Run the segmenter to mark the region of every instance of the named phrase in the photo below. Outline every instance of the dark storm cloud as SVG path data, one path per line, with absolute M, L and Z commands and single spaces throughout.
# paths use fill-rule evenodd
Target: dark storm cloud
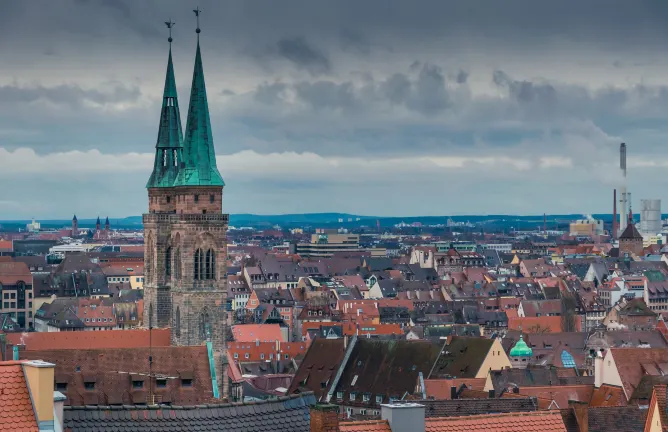
M 307 41 L 304 37 L 283 38 L 277 41 L 275 45 L 267 48 L 264 53 L 257 55 L 261 61 L 265 57 L 284 59 L 293 64 L 296 68 L 308 71 L 311 75 L 321 75 L 330 72 L 331 67 L 330 62 L 326 55 L 320 50 Z

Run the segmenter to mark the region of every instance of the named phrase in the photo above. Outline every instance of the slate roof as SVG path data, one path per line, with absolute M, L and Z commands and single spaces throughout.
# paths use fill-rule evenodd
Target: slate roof
M 64 411 L 64 420 L 65 432 L 101 432 L 122 430 L 135 432 L 166 431 L 204 431 L 235 432 L 247 431 L 260 432 L 264 431 L 279 432 L 310 432 L 310 406 L 315 405 L 315 398 L 311 392 L 305 394 L 251 403 L 238 403 L 214 405 L 184 406 L 116 406 L 84 407 L 66 407 Z
M 541 411 L 543 412 L 482 415 L 474 416 L 438 419 L 438 418 L 427 419 L 425 423 L 425 432 L 459 432 L 465 430 L 469 432 L 487 432 L 491 431 L 504 432 L 513 432 L 517 431 L 528 432 L 567 432 L 560 412 L 556 411 Z
M 337 399 L 341 391 L 346 405 L 377 406 L 376 397 L 380 395 L 384 404 L 391 398 L 401 399 L 406 393 L 413 393 L 420 371 L 425 377 L 429 372 L 440 351 L 440 346 L 424 341 L 386 340 L 365 339 L 358 339 L 355 344 L 335 390 Z M 362 394 L 370 395 L 370 402 L 363 403 Z M 350 400 L 351 393 L 356 393 L 356 399 Z
M 522 397 L 518 398 L 471 399 L 437 400 L 428 400 L 410 401 L 425 405 L 425 417 L 442 417 L 465 416 L 494 413 L 519 412 L 528 412 L 537 411 L 538 407 L 536 398 L 530 397 Z
M 601 407 L 588 409 L 588 422 L 589 432 L 635 432 L 643 430 L 647 414 L 647 409 L 641 409 L 636 406 L 627 406 L 625 407 Z
M 21 362 L 0 362 L 0 401 L 0 431 L 39 431 L 37 423 Z
M 619 237 L 620 240 L 643 240 L 642 236 L 638 231 L 634 224 L 628 224 L 626 228 L 622 234 Z
M 288 394 L 296 393 L 303 390 L 312 391 L 318 401 L 321 401 L 329 389 L 329 387 L 333 382 L 338 369 L 344 357 L 345 351 L 344 345 L 345 343 L 344 338 L 334 339 L 317 338 L 311 344 L 288 389 Z M 325 383 L 324 388 L 322 383 Z
M 516 386 L 519 387 L 521 393 L 523 387 L 562 386 L 566 385 L 587 384 L 594 384 L 594 376 L 559 376 L 557 369 L 548 368 L 533 368 L 521 369 L 516 368 L 491 372 L 491 379 L 497 398 L 509 389 Z

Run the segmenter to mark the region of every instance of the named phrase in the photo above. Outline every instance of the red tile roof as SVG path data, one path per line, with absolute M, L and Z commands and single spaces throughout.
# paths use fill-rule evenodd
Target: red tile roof
M 610 351 L 622 382 L 626 397 L 629 399 L 640 382 L 644 375 L 660 375 L 661 373 L 656 367 L 660 365 L 662 366 L 668 363 L 668 349 L 656 348 L 611 348 Z M 655 374 L 650 372 L 649 368 L 657 369 Z
M 557 406 L 551 406 L 553 408 L 563 409 L 568 408 L 568 401 L 588 402 L 591 400 L 594 389 L 593 384 L 589 385 L 585 384 L 578 384 L 574 385 L 535 386 L 526 386 L 520 388 L 520 394 L 526 396 L 531 396 L 548 401 L 548 407 L 553 400 Z
M 562 332 L 562 322 L 560 316 L 543 316 L 539 317 L 508 318 L 508 329 L 521 331 L 525 333 L 545 333 L 543 332 L 555 333 Z M 582 321 L 580 316 L 575 316 L 575 327 L 576 331 L 581 331 Z
M 456 387 L 458 391 L 462 385 L 465 385 L 467 389 L 483 391 L 486 380 L 485 378 L 456 378 L 452 379 L 425 379 L 424 382 L 425 390 L 427 398 L 432 398 L 441 400 L 444 399 L 451 400 L 451 387 Z
M 13 250 L 13 241 L 11 240 L 0 240 L 0 249 L 11 251 Z
M 11 362 L 0 362 L 0 431 L 39 431 L 30 396 L 23 370 L 21 362 L 9 361 Z
M 591 407 L 601 407 L 622 406 L 626 406 L 627 402 L 622 387 L 606 384 L 602 384 L 599 388 L 594 390 L 589 405 Z
M 458 417 L 435 417 L 425 419 L 425 432 L 459 432 L 463 431 L 474 432 L 567 432 L 562 417 L 559 411 L 538 411 L 536 412 L 530 412 L 478 415 Z
M 132 330 L 119 330 L 75 332 L 45 332 L 9 333 L 5 335 L 9 345 L 25 345 L 24 349 L 28 351 L 58 349 L 64 350 L 73 349 L 133 348 L 149 347 L 149 331 L 144 329 L 134 329 Z M 170 329 L 153 329 L 151 337 L 153 347 L 170 346 Z
M 261 342 L 266 342 L 283 341 L 283 336 L 279 324 L 242 324 L 232 326 L 232 331 L 235 341 L 240 342 L 254 342 L 258 340 Z
M 0 262 L 0 283 L 9 285 L 13 285 L 18 281 L 22 281 L 28 284 L 32 284 L 33 278 L 28 266 L 23 262 L 9 261 L 11 262 Z
M 339 425 L 339 432 L 391 432 L 391 429 L 387 420 L 368 420 L 364 421 L 341 422 Z

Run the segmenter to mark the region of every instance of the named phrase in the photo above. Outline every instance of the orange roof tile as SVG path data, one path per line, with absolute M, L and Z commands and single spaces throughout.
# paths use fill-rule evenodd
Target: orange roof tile
M 442 399 L 451 399 L 451 387 L 456 387 L 458 391 L 464 384 L 467 389 L 474 390 L 483 391 L 486 380 L 485 378 L 456 378 L 454 379 L 425 379 L 424 382 L 425 390 L 427 398 Z
M 555 333 L 562 332 L 562 321 L 560 316 L 542 316 L 540 317 L 525 317 L 509 318 L 508 323 L 508 329 L 521 331 L 525 333 L 546 333 L 544 332 Z M 580 316 L 575 316 L 575 325 L 576 331 L 581 331 L 582 321 Z
M 622 406 L 626 406 L 627 402 L 622 387 L 606 384 L 602 384 L 599 388 L 594 390 L 589 405 L 591 407 L 601 407 Z
M 364 421 L 341 422 L 339 425 L 339 432 L 391 432 L 391 429 L 387 420 L 368 420 Z
M 74 332 L 45 332 L 9 333 L 5 335 L 9 345 L 25 345 L 25 350 L 32 351 L 38 350 L 69 349 L 93 349 L 116 348 L 140 348 L 149 346 L 149 331 L 144 329 L 135 329 L 131 330 L 121 330 Z M 152 329 L 152 346 L 157 347 L 170 346 L 170 329 Z
M 31 400 L 21 362 L 9 361 L 11 362 L 0 362 L 0 401 L 0 431 L 39 431 Z
M 2 249 L 13 250 L 13 241 L 11 240 L 0 240 L 0 249 Z
M 425 432 L 459 432 L 463 431 L 472 432 L 487 432 L 491 431 L 500 432 L 567 432 L 561 414 L 559 411 L 537 411 L 535 412 L 521 412 L 498 414 L 491 414 L 456 417 L 437 417 L 425 419 Z
M 235 341 L 240 342 L 254 342 L 258 340 L 264 342 L 283 341 L 283 336 L 279 324 L 242 324 L 232 326 L 232 331 Z
M 520 388 L 520 394 L 526 396 L 531 396 L 548 401 L 548 407 L 553 400 L 558 406 L 552 408 L 568 408 L 568 401 L 588 402 L 591 400 L 594 389 L 593 384 L 576 384 L 574 385 L 535 386 L 528 386 Z

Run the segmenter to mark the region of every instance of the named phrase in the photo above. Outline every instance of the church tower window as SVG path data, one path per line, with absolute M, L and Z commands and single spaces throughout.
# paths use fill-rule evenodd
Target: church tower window
M 170 275 L 171 277 L 172 269 L 171 267 L 172 263 L 172 249 L 173 248 L 169 247 L 166 249 L 165 256 L 165 275 L 169 277 Z

